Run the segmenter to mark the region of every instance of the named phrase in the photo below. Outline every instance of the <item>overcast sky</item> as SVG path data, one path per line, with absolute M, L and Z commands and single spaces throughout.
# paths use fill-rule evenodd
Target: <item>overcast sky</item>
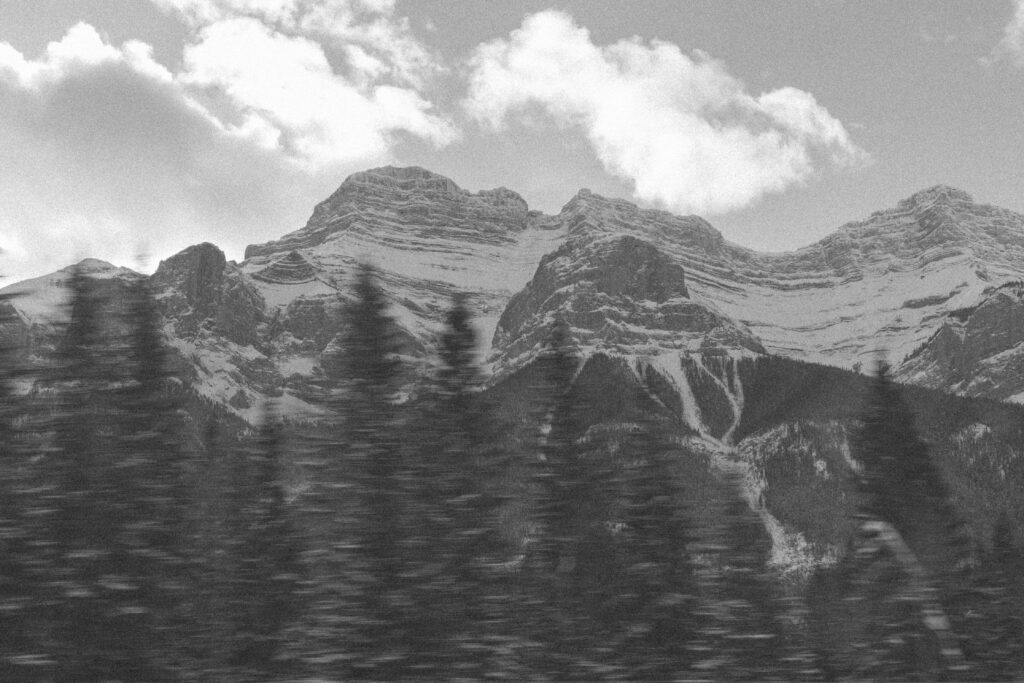
M 733 242 L 764 250 L 796 249 L 929 185 L 944 183 L 965 189 L 979 200 L 1024 212 L 1024 0 L 620 1 L 340 0 L 0 0 L 0 269 L 9 281 L 58 269 L 87 255 L 135 267 L 140 253 L 150 255 L 146 268 L 189 244 L 211 240 L 237 260 L 247 244 L 273 239 L 304 224 L 309 214 L 350 172 L 384 164 L 418 165 L 443 173 L 470 191 L 503 185 L 521 193 L 532 207 L 554 213 L 581 187 L 672 211 L 704 215 Z

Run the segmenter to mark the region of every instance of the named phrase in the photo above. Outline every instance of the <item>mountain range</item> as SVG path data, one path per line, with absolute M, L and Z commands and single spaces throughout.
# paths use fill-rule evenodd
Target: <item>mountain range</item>
M 842 226 L 823 240 L 793 252 L 763 254 L 729 242 L 705 219 L 648 209 L 581 190 L 554 216 L 531 210 L 516 192 L 503 188 L 472 193 L 426 169 L 385 167 L 353 174 L 314 210 L 305 226 L 269 243 L 249 245 L 241 262 L 228 261 L 214 244 L 194 245 L 162 261 L 150 278 L 183 379 L 198 394 L 247 422 L 257 421 L 263 399 L 273 396 L 288 419 L 315 421 L 323 410 L 311 396 L 345 322 L 345 304 L 358 263 L 374 263 L 400 331 L 411 391 L 430 368 L 438 330 L 455 292 L 463 292 L 474 312 L 492 392 L 507 394 L 545 345 L 555 320 L 566 321 L 580 365 L 576 382 L 624 387 L 633 382 L 649 389 L 660 406 L 678 416 L 679 436 L 705 455 L 715 470 L 740 474 L 750 504 L 763 518 L 777 565 L 792 568 L 833 558 L 845 503 L 838 483 L 850 468 L 848 439 L 866 373 L 881 356 L 889 359 L 896 380 L 919 387 L 907 394 L 956 494 L 960 510 L 982 543 L 992 518 L 1003 512 L 1024 523 L 1024 474 L 1016 464 L 1024 452 L 1019 408 L 994 401 L 1024 401 L 1024 214 L 977 203 L 966 192 L 942 185 L 925 189 L 889 208 Z M 58 338 L 69 269 L 7 286 L 18 320 L 0 333 L 18 338 L 29 357 L 45 355 Z M 143 274 L 90 259 L 77 266 L 107 287 L 113 300 Z M 595 421 L 615 422 L 612 413 L 596 411 Z

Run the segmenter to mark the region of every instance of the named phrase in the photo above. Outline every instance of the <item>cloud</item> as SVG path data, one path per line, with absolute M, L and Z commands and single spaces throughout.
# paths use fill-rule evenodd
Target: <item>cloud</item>
M 360 87 L 335 74 L 320 44 L 305 37 L 285 36 L 252 17 L 218 21 L 202 29 L 198 41 L 184 48 L 184 69 L 178 78 L 188 88 L 214 94 L 219 103 L 229 105 L 235 118 L 227 127 L 242 134 L 250 134 L 264 146 L 285 151 L 290 156 L 317 167 L 372 158 L 389 150 L 394 132 L 402 131 L 440 146 L 455 139 L 455 127 L 431 112 L 432 106 L 413 89 L 389 85 Z
M 981 60 L 985 64 L 992 64 L 1003 59 L 1008 59 L 1017 66 L 1024 68 L 1024 0 L 1014 0 L 1015 10 L 1013 16 L 1004 29 L 1003 37 L 998 44 L 994 47 L 989 56 Z
M 77 24 L 34 59 L 0 41 L 0 274 L 16 279 L 60 268 L 88 255 L 131 266 L 140 250 L 161 258 L 188 245 L 209 239 L 237 258 L 246 244 L 275 238 L 303 223 L 310 209 L 353 170 L 388 161 L 399 136 L 419 137 L 443 145 L 452 135 L 449 124 L 428 112 L 429 105 L 414 89 L 387 84 L 359 85 L 333 72 L 314 41 L 283 35 L 252 18 L 235 18 L 198 30 L 176 72 L 156 62 L 149 45 L 136 41 L 112 46 L 89 24 Z
M 499 39 L 477 47 L 470 64 L 469 93 L 463 105 L 476 120 L 498 131 L 515 118 L 536 123 L 538 111 L 561 126 L 581 128 L 607 171 L 631 181 L 639 198 L 681 212 L 717 213 L 745 206 L 769 192 L 778 192 L 810 178 L 821 166 L 864 162 L 868 156 L 852 142 L 844 126 L 808 93 L 789 86 L 754 96 L 718 61 L 699 51 L 688 57 L 674 44 L 658 41 L 623 40 L 605 47 L 595 45 L 586 29 L 576 26 L 570 16 L 553 10 L 530 15 L 507 39 Z
M 156 5 L 181 16 L 192 28 L 197 30 L 222 22 L 242 18 L 255 19 L 279 33 L 312 37 L 336 51 L 348 77 L 361 82 L 385 79 L 396 84 L 422 87 L 429 78 L 444 70 L 438 60 L 412 34 L 407 19 L 395 16 L 394 0 L 150 0 Z
M 442 147 L 458 137 L 453 124 L 433 111 L 433 106 L 420 92 L 425 82 L 442 67 L 410 33 L 407 21 L 394 16 L 393 1 L 382 0 L 153 0 L 157 5 L 178 15 L 194 30 L 191 42 L 185 46 L 182 71 L 176 78 L 193 93 L 201 92 L 230 131 L 250 135 L 263 146 L 280 149 L 293 158 L 314 167 L 375 157 L 391 148 L 396 134 L 408 134 Z
M 247 243 L 275 238 L 302 223 L 313 205 L 336 187 L 340 178 L 354 170 L 392 161 L 392 150 L 407 137 L 443 147 L 458 136 L 454 124 L 437 112 L 418 86 L 432 70 L 427 52 L 414 47 L 404 22 L 393 17 L 390 2 L 206 1 L 158 0 L 181 16 L 191 29 L 181 62 L 170 68 L 156 61 L 151 46 L 136 40 L 113 46 L 88 24 L 79 23 L 33 59 L 0 41 L 0 276 L 22 277 L 62 267 L 78 257 L 97 256 L 130 266 L 141 249 L 160 257 L 199 241 L 215 241 L 236 258 Z M 393 33 L 401 47 L 374 48 L 360 43 Z

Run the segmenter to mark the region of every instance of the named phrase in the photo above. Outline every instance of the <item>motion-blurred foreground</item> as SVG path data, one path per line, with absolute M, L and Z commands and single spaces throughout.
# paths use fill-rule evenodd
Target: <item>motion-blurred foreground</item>
M 344 332 L 330 353 L 321 384 L 306 397 L 327 416 L 319 420 L 286 419 L 266 404 L 258 430 L 192 391 L 175 375 L 163 342 L 157 305 L 142 278 L 113 302 L 79 269 L 71 272 L 68 322 L 51 354 L 28 357 L 13 338 L 0 339 L 0 679 L 53 681 L 510 679 L 777 680 L 855 679 L 1008 680 L 1024 676 L 1024 558 L 1017 544 L 1024 477 L 1022 415 L 1016 407 L 895 386 L 881 366 L 874 378 L 778 358 L 703 360 L 705 382 L 742 390 L 743 409 L 715 403 L 694 383 L 709 434 L 695 433 L 690 408 L 657 371 L 601 354 L 581 358 L 564 323 L 553 321 L 543 354 L 517 372 L 484 387 L 467 302 L 454 298 L 429 378 L 412 381 L 402 367 L 398 334 L 371 268 L 361 269 L 346 307 Z

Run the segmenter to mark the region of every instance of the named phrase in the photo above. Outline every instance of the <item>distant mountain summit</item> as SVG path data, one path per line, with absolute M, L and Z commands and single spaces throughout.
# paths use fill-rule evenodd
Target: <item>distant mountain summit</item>
M 527 228 L 528 210 L 526 202 L 517 194 L 504 188 L 471 193 L 461 189 L 450 179 L 418 167 L 400 168 L 389 166 L 351 174 L 331 196 L 316 206 L 305 227 L 271 243 L 249 246 L 244 254 L 246 259 L 279 252 L 283 249 L 312 249 L 342 233 L 373 234 L 384 228 L 414 227 L 408 238 L 427 236 L 441 239 L 445 237 L 500 242 L 507 233 L 514 233 Z

